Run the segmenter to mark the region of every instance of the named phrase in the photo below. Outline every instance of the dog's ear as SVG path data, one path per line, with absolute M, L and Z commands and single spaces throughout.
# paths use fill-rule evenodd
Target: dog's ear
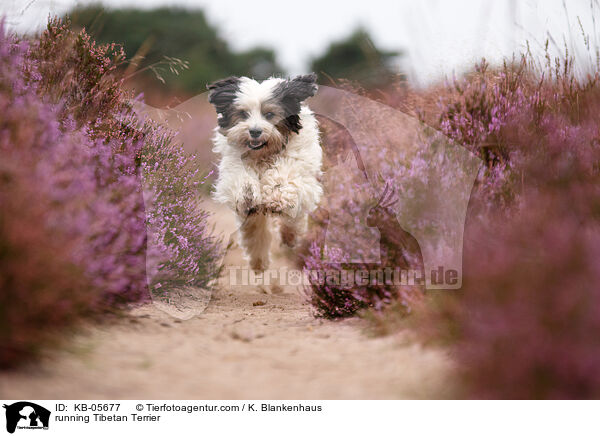
M 274 97 L 279 101 L 279 105 L 284 109 L 285 114 L 283 122 L 286 128 L 291 131 L 297 133 L 302 127 L 300 123 L 299 113 L 301 109 L 301 103 L 308 98 L 315 95 L 318 89 L 316 82 L 317 76 L 313 73 L 299 76 L 292 79 L 286 80 L 280 83 L 275 89 L 273 93 Z
M 290 110 L 290 113 L 298 113 L 300 109 L 300 103 L 310 97 L 315 95 L 318 89 L 316 82 L 317 76 L 313 73 L 310 74 L 298 76 L 290 80 L 286 80 L 277 86 L 274 93 L 277 98 L 283 103 L 285 108 Z
M 215 108 L 218 115 L 218 123 L 220 127 L 224 128 L 228 126 L 231 120 L 232 106 L 238 92 L 240 79 L 233 76 L 228 78 L 217 81 L 206 86 L 209 91 L 208 101 L 215 106 Z
M 290 83 L 289 90 L 292 95 L 300 101 L 304 101 L 306 99 L 315 95 L 318 89 L 318 85 L 316 84 L 317 76 L 315 73 L 310 73 L 310 74 L 298 76 L 291 80 Z

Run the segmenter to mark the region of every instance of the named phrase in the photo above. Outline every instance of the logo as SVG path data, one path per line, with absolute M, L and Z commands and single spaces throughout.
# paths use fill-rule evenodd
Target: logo
M 16 429 L 48 429 L 51 412 L 43 407 L 31 402 L 21 401 L 8 405 L 2 405 L 6 410 L 6 429 L 10 434 L 14 433 Z

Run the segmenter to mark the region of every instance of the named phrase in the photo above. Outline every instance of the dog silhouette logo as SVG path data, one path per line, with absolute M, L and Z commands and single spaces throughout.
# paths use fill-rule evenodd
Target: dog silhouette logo
M 16 429 L 48 429 L 51 412 L 43 407 L 31 402 L 21 401 L 8 405 L 2 405 L 6 410 L 6 429 L 10 434 L 14 433 Z

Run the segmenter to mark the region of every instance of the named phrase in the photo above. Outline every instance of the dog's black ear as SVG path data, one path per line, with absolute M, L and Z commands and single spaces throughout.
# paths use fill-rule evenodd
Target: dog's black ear
M 315 95 L 318 89 L 316 82 L 317 76 L 313 73 L 310 74 L 298 76 L 290 80 L 286 80 L 279 85 L 275 91 L 275 95 L 279 97 L 282 102 L 286 102 L 291 105 L 295 113 L 299 112 L 300 103 L 310 97 Z
M 240 80 L 238 77 L 234 76 L 230 76 L 230 77 L 223 79 L 217 81 L 207 85 L 207 89 L 210 91 L 216 90 L 220 88 L 224 88 L 233 85 L 237 86 Z
M 239 85 L 240 79 L 234 76 L 220 80 L 208 85 L 209 94 L 208 98 L 210 103 L 213 104 L 218 115 L 218 123 L 220 127 L 225 128 L 228 126 L 231 120 L 232 110 L 232 105 L 239 90 Z
M 290 81 L 290 86 L 291 90 L 295 93 L 297 98 L 299 98 L 301 102 L 306 99 L 315 95 L 318 89 L 318 85 L 316 84 L 317 76 L 315 73 L 310 73 L 310 74 L 298 76 Z
M 299 76 L 292 79 L 286 80 L 280 83 L 275 89 L 273 93 L 274 97 L 278 100 L 280 106 L 284 109 L 285 115 L 284 123 L 286 128 L 291 131 L 297 133 L 302 127 L 300 123 L 300 119 L 298 115 L 301 109 L 301 103 L 308 98 L 315 95 L 318 89 L 316 82 L 317 76 L 313 73 Z

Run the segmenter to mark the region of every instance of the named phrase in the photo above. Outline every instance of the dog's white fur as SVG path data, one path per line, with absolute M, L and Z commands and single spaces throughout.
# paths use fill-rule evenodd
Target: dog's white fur
M 283 123 L 287 114 L 284 107 L 278 103 L 287 96 L 281 96 L 282 85 L 288 85 L 284 79 L 273 78 L 260 82 L 244 77 L 237 80 L 231 107 L 225 109 L 220 107 L 219 117 L 232 116 L 230 125 L 215 128 L 213 151 L 220 155 L 219 172 L 213 195 L 216 201 L 225 204 L 235 212 L 240 232 L 240 241 L 252 269 L 261 271 L 269 267 L 272 219 L 280 218 L 281 241 L 291 247 L 306 230 L 308 213 L 316 208 L 323 194 L 320 182 L 322 161 L 322 151 L 319 140 L 318 123 L 312 111 L 300 100 L 298 117 L 301 127 L 297 133 L 277 127 Z M 249 133 L 252 128 L 263 131 L 259 139 L 253 139 Z M 260 149 L 250 148 L 260 142 Z

